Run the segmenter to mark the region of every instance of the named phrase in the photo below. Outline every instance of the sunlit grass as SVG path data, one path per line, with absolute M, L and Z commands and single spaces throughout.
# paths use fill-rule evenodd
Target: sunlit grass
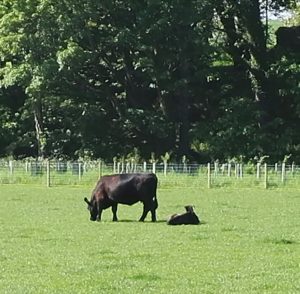
M 141 203 L 134 206 L 119 206 L 118 215 L 120 220 L 117 224 L 111 221 L 112 215 L 110 209 L 103 212 L 103 222 L 99 223 L 90 222 L 83 197 L 89 195 L 93 187 L 59 187 L 49 188 L 27 185 L 0 185 L 0 293 L 296 293 L 300 291 L 300 232 L 299 223 L 300 189 L 280 189 L 264 190 L 260 188 L 248 189 L 201 189 L 197 187 L 183 188 L 160 188 L 158 192 L 159 206 L 157 223 L 150 223 L 150 216 L 145 223 L 136 222 L 142 213 Z M 170 214 L 183 212 L 185 204 L 193 204 L 203 224 L 198 226 L 167 226 L 165 220 Z

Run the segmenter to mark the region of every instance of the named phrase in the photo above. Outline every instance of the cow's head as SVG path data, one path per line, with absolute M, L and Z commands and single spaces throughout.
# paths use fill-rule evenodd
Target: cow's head
M 92 221 L 96 221 L 98 213 L 98 211 L 97 206 L 95 202 L 94 203 L 90 202 L 85 196 L 84 200 L 88 205 L 88 207 L 87 207 L 90 212 L 90 220 Z

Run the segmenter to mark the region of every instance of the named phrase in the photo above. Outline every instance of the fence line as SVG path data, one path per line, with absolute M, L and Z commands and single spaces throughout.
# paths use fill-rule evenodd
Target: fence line
M 14 161 L 0 160 L 0 184 L 27 183 L 33 183 L 48 186 L 46 187 L 61 185 L 94 185 L 97 180 L 104 174 L 143 172 L 153 172 L 157 174 L 161 186 L 185 186 L 206 187 L 210 188 L 231 186 L 240 187 L 248 187 L 255 186 L 267 188 L 272 187 L 300 185 L 300 166 L 294 164 L 288 165 L 284 163 L 277 163 L 270 165 L 257 163 L 257 164 L 226 163 L 190 164 L 167 163 L 165 160 L 163 163 L 155 162 L 150 163 L 144 162 L 139 164 L 132 161 L 124 162 L 114 162 L 110 164 L 105 163 L 101 160 L 97 161 L 52 161 Z

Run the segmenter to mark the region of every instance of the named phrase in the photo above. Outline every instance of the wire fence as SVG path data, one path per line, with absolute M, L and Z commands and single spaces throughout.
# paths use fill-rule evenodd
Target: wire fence
M 100 177 L 105 174 L 127 173 L 140 172 L 154 172 L 158 177 L 160 187 L 193 187 L 197 188 L 204 187 L 212 188 L 223 187 L 259 187 L 263 188 L 282 187 L 300 187 L 300 166 L 293 164 L 277 163 L 272 165 L 262 164 L 249 164 L 245 165 L 236 163 L 224 163 L 192 164 L 160 163 L 156 162 L 150 163 L 145 162 L 140 164 L 132 162 L 123 162 L 105 163 L 102 161 L 78 161 L 74 162 L 68 161 L 22 161 L 0 160 L 0 184 L 34 184 L 47 186 L 72 185 L 86 185 L 93 186 Z

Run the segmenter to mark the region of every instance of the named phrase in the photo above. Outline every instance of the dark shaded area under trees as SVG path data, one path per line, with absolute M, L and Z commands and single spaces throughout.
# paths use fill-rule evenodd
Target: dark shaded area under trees
M 281 28 L 276 32 L 277 40 L 271 36 L 271 28 L 265 26 L 265 12 L 274 12 L 293 7 L 295 0 L 251 1 L 218 0 L 210 1 L 147 1 L 39 0 L 21 1 L 5 0 L 0 6 L 0 156 L 68 158 L 90 157 L 110 160 L 115 156 L 123 156 L 136 151 L 142 157 L 148 160 L 153 152 L 157 157 L 169 151 L 174 159 L 179 159 L 184 155 L 191 160 L 201 162 L 218 159 L 241 158 L 248 160 L 268 154 L 272 160 L 281 160 L 290 153 L 293 160 L 300 160 L 300 62 L 299 27 Z

